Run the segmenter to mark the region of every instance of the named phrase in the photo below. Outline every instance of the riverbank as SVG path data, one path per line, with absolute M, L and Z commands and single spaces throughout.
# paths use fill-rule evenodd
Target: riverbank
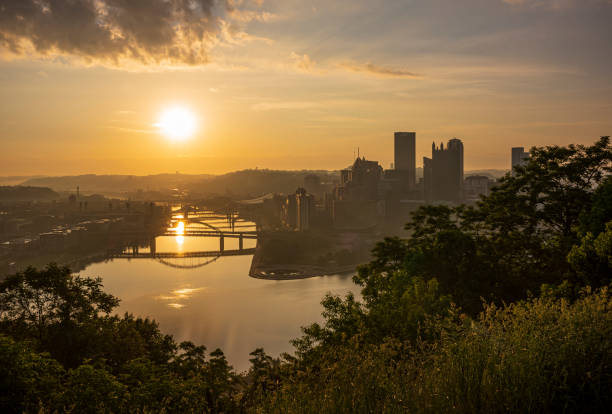
M 302 279 L 320 276 L 354 273 L 359 265 L 369 262 L 371 249 L 374 243 L 373 239 L 370 234 L 344 232 L 330 233 L 266 232 L 259 235 L 258 241 L 249 272 L 249 276 L 259 279 L 272 280 L 283 280 Z
M 88 266 L 94 263 L 102 262 L 109 259 L 109 255 L 107 249 L 99 249 L 88 253 L 75 252 L 47 253 L 19 258 L 15 261 L 2 263 L 0 269 L 2 269 L 0 279 L 7 275 L 23 271 L 30 266 L 41 269 L 50 263 L 55 263 L 61 266 L 67 266 L 71 269 L 73 273 L 77 273 L 83 270 Z
M 352 273 L 356 271 L 356 267 L 363 263 L 344 265 L 333 265 L 323 266 L 295 264 L 284 264 L 268 265 L 262 264 L 258 258 L 261 257 L 261 252 L 258 254 L 256 249 L 249 272 L 249 276 L 254 278 L 268 280 L 288 280 L 303 279 L 313 277 Z

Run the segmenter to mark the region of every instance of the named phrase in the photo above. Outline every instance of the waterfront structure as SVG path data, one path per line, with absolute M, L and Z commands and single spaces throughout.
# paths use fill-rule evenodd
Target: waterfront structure
M 293 194 L 289 194 L 284 201 L 281 207 L 281 221 L 284 226 L 290 229 L 295 229 L 297 226 L 297 198 L 295 193 Z
M 482 196 L 488 196 L 493 183 L 493 181 L 486 176 L 480 175 L 473 175 L 465 178 L 464 183 L 464 198 L 467 200 L 475 200 Z
M 296 228 L 299 231 L 305 231 L 310 229 L 311 223 L 314 215 L 315 205 L 314 196 L 307 193 L 305 189 L 299 188 L 296 192 L 296 198 L 297 202 L 296 209 L 297 211 Z
M 384 214 L 379 206 L 380 196 L 380 187 L 383 170 L 377 161 L 370 161 L 358 156 L 352 166 L 340 172 L 340 183 L 335 189 L 331 210 L 333 223 L 336 228 L 359 229 L 370 227 L 376 225 L 380 216 Z
M 341 183 L 336 189 L 336 200 L 355 201 L 374 200 L 378 199 L 378 195 L 379 183 L 382 176 L 383 170 L 377 161 L 370 161 L 365 159 L 365 157 L 358 157 L 350 168 L 341 171 Z
M 314 196 L 308 193 L 305 189 L 300 187 L 296 191 L 294 194 L 288 195 L 282 204 L 281 209 L 281 222 L 288 229 L 300 231 L 305 231 L 310 229 L 315 213 L 315 203 Z
M 395 178 L 400 182 L 400 191 L 408 191 L 414 188 L 416 184 L 416 132 L 394 132 L 394 162 Z
M 511 170 L 513 171 L 515 166 L 521 165 L 519 166 L 525 165 L 527 161 L 529 158 L 529 152 L 524 151 L 524 147 L 513 147 L 511 150 Z
M 438 148 L 435 143 L 432 143 L 432 158 L 423 157 L 424 178 L 423 182 L 424 186 L 424 198 L 428 201 L 438 201 L 461 202 L 463 195 L 463 183 L 464 179 L 463 174 L 464 169 L 463 167 L 464 149 L 462 141 L 456 138 L 454 138 L 448 141 L 446 150 L 442 142 Z

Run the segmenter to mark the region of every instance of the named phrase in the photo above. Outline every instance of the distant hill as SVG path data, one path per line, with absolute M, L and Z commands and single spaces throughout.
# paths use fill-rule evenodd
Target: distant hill
M 18 185 L 22 183 L 27 180 L 34 178 L 40 178 L 44 176 L 0 176 L 0 186 L 9 186 Z
M 72 176 L 50 177 L 36 177 L 27 179 L 21 185 L 28 186 L 48 187 L 55 191 L 62 192 L 75 192 L 78 185 L 82 194 L 103 194 L 109 196 L 118 196 L 129 197 L 134 199 L 161 198 L 170 194 L 172 189 L 186 190 L 193 196 L 201 196 L 218 195 L 242 198 L 247 197 L 255 197 L 268 193 L 287 193 L 295 191 L 297 187 L 304 186 L 304 177 L 310 174 L 314 174 L 320 177 L 322 184 L 327 184 L 326 188 L 331 189 L 330 184 L 339 181 L 339 172 L 323 170 L 284 170 L 248 169 L 219 175 L 199 174 L 162 174 L 142 176 L 130 175 L 96 175 L 92 174 Z M 491 178 L 498 178 L 506 174 L 506 170 L 487 169 L 466 171 L 464 176 L 477 175 L 485 175 Z M 418 167 L 416 171 L 417 178 L 422 177 L 422 168 Z
M 308 170 L 297 171 L 254 169 L 233 172 L 217 176 L 210 177 L 192 185 L 188 188 L 192 194 L 197 194 L 208 195 L 212 194 L 242 197 L 256 197 L 268 193 L 288 193 L 293 192 L 299 187 L 304 187 L 304 178 L 308 175 L 314 174 L 320 177 L 321 183 L 330 185 L 333 181 L 338 181 L 339 172 Z
M 463 172 L 465 177 L 477 175 L 483 175 L 488 177 L 492 179 L 497 179 L 501 177 L 506 174 L 510 170 L 494 169 L 483 169 L 479 170 L 468 170 Z M 416 175 L 417 179 L 423 177 L 423 167 L 416 167 Z
M 49 188 L 43 187 L 21 186 L 0 186 L 0 202 L 29 201 L 45 201 L 59 198 L 59 194 Z
M 256 196 L 271 192 L 281 192 L 286 193 L 295 191 L 297 187 L 304 186 L 304 176 L 314 173 L 320 177 L 323 184 L 338 180 L 339 172 L 305 170 L 301 171 L 281 171 L 261 169 L 252 169 L 233 172 L 221 175 L 213 175 L 163 174 L 143 176 L 127 175 L 86 175 L 32 178 L 25 181 L 22 185 L 35 186 L 45 186 L 59 192 L 75 192 L 78 185 L 82 194 L 90 194 L 94 193 L 115 196 L 127 196 L 133 198 L 154 198 L 169 194 L 173 188 L 188 190 L 190 194 L 198 196 L 219 195 L 230 195 L 239 197 Z
M 510 171 L 509 170 L 491 169 L 485 169 L 481 170 L 475 170 L 465 171 L 464 175 L 465 177 L 470 176 L 479 175 L 483 175 L 493 179 L 497 179 L 500 178 Z
M 142 176 L 130 175 L 101 175 L 90 174 L 86 175 L 32 178 L 24 182 L 23 185 L 45 186 L 51 188 L 56 191 L 67 192 L 75 192 L 78 185 L 83 194 L 98 193 L 108 195 L 117 195 L 138 190 L 149 191 L 153 191 L 166 190 L 178 187 L 182 188 L 212 176 L 203 174 L 199 175 L 177 174 L 162 174 Z

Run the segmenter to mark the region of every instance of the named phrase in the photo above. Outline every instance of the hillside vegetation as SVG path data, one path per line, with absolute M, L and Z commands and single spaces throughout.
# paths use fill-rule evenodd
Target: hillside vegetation
M 46 201 L 60 198 L 58 194 L 49 188 L 45 187 L 19 186 L 0 186 L 0 202 L 31 201 Z

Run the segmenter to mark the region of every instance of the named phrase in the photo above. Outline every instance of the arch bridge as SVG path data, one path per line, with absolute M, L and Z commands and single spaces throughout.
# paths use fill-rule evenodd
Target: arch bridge
M 154 259 L 165 265 L 176 268 L 185 269 L 192 269 L 202 267 L 215 261 L 224 256 L 234 256 L 251 255 L 255 253 L 255 248 L 244 248 L 228 250 L 210 251 L 171 252 L 156 252 L 154 248 L 151 248 L 150 251 L 140 252 L 138 247 L 133 247 L 120 253 L 113 254 L 111 258 L 132 259 Z
M 219 213 L 194 211 L 187 208 L 183 210 L 184 216 L 179 220 L 199 224 L 203 227 L 193 228 L 182 228 L 179 233 L 176 228 L 170 228 L 161 233 L 149 238 L 149 251 L 140 251 L 138 244 L 133 245 L 122 251 L 110 254 L 111 258 L 132 259 L 154 259 L 165 265 L 176 268 L 187 269 L 202 267 L 215 261 L 224 256 L 254 255 L 255 248 L 244 248 L 244 239 L 257 239 L 257 231 L 251 230 L 240 230 L 241 227 L 253 227 L 253 224 L 243 225 L 243 220 L 233 213 L 225 215 Z M 219 239 L 219 250 L 211 251 L 165 252 L 158 252 L 156 248 L 156 236 L 185 237 L 211 237 Z M 239 239 L 238 249 L 225 249 L 225 238 Z M 213 219 L 227 220 L 228 225 L 218 227 L 206 221 Z M 133 233 L 126 231 L 124 235 L 130 235 Z M 226 231 L 223 227 L 230 227 Z M 136 237 L 138 232 L 133 232 Z

